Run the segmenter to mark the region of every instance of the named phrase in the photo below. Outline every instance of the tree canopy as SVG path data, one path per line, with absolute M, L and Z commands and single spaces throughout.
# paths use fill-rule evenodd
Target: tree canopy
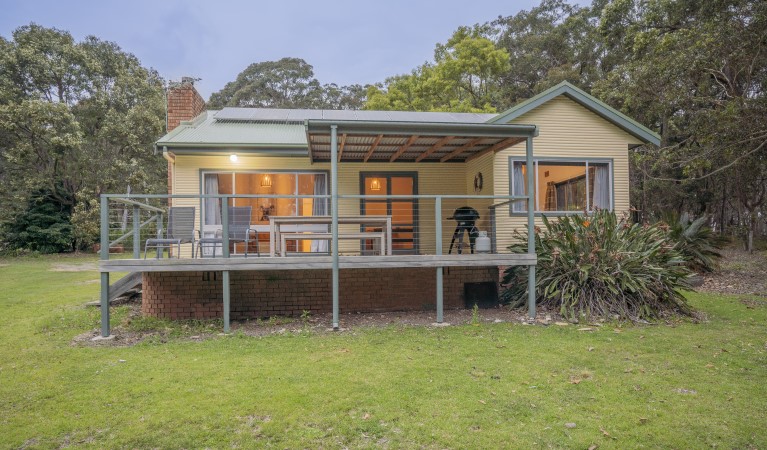
M 250 65 L 238 75 L 235 81 L 227 83 L 223 89 L 211 95 L 208 105 L 212 110 L 227 106 L 273 108 L 360 109 L 364 100 L 365 88 L 359 85 L 341 86 L 334 84 L 321 84 L 314 76 L 313 67 L 301 58 L 283 58 L 278 61 L 269 61 L 254 63 Z
M 151 152 L 152 143 L 163 133 L 164 119 L 163 81 L 155 71 L 144 68 L 134 56 L 124 52 L 115 44 L 91 36 L 77 43 L 68 32 L 32 24 L 15 30 L 11 41 L 0 38 L 0 171 L 0 220 L 9 224 L 24 213 L 35 195 L 53 199 L 62 210 L 71 211 L 75 225 L 72 235 L 85 246 L 96 238 L 90 213 L 98 195 L 105 192 L 124 191 L 130 186 L 133 191 L 159 192 L 165 184 L 164 161 Z
M 386 80 L 386 87 L 370 86 L 367 92 L 368 99 L 365 105 L 365 109 L 384 110 L 439 111 L 472 112 L 494 112 L 498 105 L 498 83 L 501 76 L 509 70 L 510 65 L 508 52 L 495 46 L 493 42 L 482 35 L 481 30 L 461 26 L 444 45 L 438 44 L 435 51 L 435 62 L 422 65 L 409 74 L 392 77 Z

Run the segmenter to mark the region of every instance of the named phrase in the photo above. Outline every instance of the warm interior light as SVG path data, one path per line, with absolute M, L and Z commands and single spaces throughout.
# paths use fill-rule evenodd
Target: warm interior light
M 238 157 L 237 154 L 231 154 L 229 158 L 231 162 L 236 162 L 238 161 Z
M 381 185 L 380 181 L 376 178 L 373 178 L 371 182 L 370 189 L 372 191 L 377 191 L 381 190 Z
M 261 186 L 264 187 L 270 187 L 272 186 L 272 182 L 271 178 L 268 174 L 264 174 L 261 181 Z

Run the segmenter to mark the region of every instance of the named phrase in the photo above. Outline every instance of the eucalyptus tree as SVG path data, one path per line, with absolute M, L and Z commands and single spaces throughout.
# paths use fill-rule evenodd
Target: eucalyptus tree
M 31 24 L 14 30 L 11 40 L 0 39 L 0 177 L 4 181 L 0 187 L 0 220 L 8 222 L 23 212 L 32 196 L 43 193 L 74 213 L 74 234 L 83 246 L 95 239 L 96 199 L 100 193 L 131 188 L 133 192 L 160 192 L 165 185 L 164 161 L 152 153 L 152 144 L 164 131 L 164 106 L 163 81 L 155 71 L 143 67 L 135 56 L 121 50 L 116 44 L 90 36 L 77 43 L 67 31 Z
M 648 176 L 658 185 L 657 197 L 663 198 L 664 189 L 695 186 L 697 191 L 719 181 L 717 189 L 724 188 L 743 212 L 749 250 L 753 249 L 754 234 L 767 204 L 767 19 L 767 3 L 754 0 L 718 0 L 703 2 L 691 0 L 658 0 L 650 2 L 635 0 L 621 0 L 607 5 L 602 13 L 601 30 L 609 47 L 630 52 L 630 56 L 614 68 L 606 79 L 594 86 L 597 93 L 646 123 L 652 124 L 662 130 L 662 148 L 647 150 L 637 157 L 649 162 Z M 714 213 L 715 205 L 710 200 L 719 196 L 711 195 L 705 212 Z
M 509 56 L 505 50 L 497 48 L 491 40 L 486 37 L 481 27 L 460 27 L 445 44 L 437 44 L 435 51 L 435 62 L 422 65 L 408 74 L 391 77 L 387 79 L 384 86 L 372 86 L 368 88 L 368 99 L 364 108 L 377 110 L 455 111 L 460 112 L 492 112 L 497 110 L 500 104 L 498 85 L 500 77 L 509 70 Z
M 299 58 L 283 58 L 277 61 L 266 61 L 251 64 L 237 76 L 235 80 L 226 84 L 224 88 L 212 94 L 208 103 L 209 108 L 218 109 L 226 106 L 276 108 L 317 108 L 340 109 L 359 109 L 364 101 L 365 88 L 359 85 L 341 86 L 334 84 L 323 85 L 315 78 L 313 66 Z

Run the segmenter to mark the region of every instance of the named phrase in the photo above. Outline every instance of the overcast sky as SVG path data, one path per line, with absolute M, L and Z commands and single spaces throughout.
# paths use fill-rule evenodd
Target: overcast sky
M 13 29 L 31 22 L 70 31 L 77 41 L 88 35 L 115 42 L 124 50 L 137 56 L 144 65 L 156 68 L 165 79 L 178 80 L 182 76 L 201 78 L 196 87 L 205 98 L 222 87 L 251 63 L 290 57 L 301 57 L 314 67 L 316 76 L 321 83 L 362 84 L 378 82 L 389 76 L 407 72 L 433 57 L 434 44 L 446 41 L 458 26 L 485 22 L 533 7 L 540 0 L 497 1 L 479 0 L 399 0 L 357 1 L 327 0 L 323 1 L 133 0 L 123 1 L 101 0 L 0 0 L 0 35 L 9 40 Z

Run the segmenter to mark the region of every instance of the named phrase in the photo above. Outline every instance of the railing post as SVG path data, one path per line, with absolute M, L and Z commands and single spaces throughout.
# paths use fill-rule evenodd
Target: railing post
M 497 251 L 497 239 L 496 235 L 497 231 L 496 218 L 496 208 L 491 206 L 490 211 L 490 216 L 491 238 L 491 253 L 496 255 Z
M 162 213 L 158 213 L 157 215 L 156 230 L 156 236 L 157 238 L 161 238 L 164 221 L 164 216 Z M 162 252 L 161 248 L 157 248 L 159 249 L 156 249 L 157 253 L 157 257 L 161 259 L 162 257 Z
M 140 210 L 139 206 L 134 206 L 133 209 L 133 259 L 140 259 L 141 242 L 140 233 Z
M 100 294 L 101 330 L 101 337 L 108 337 L 110 334 L 109 297 L 109 273 L 101 271 L 100 276 L 101 287 Z M 109 236 L 108 203 L 108 198 L 101 194 L 100 203 L 100 218 L 101 222 L 100 237 L 100 259 L 104 261 L 109 259 Z
M 334 330 L 338 330 L 339 326 L 339 258 L 338 233 L 339 229 L 338 224 L 338 205 L 339 201 L 338 184 L 338 148 L 337 125 L 331 125 L 331 153 L 330 157 L 331 161 L 331 228 L 332 238 L 331 242 L 332 248 L 332 306 L 333 314 L 332 325 Z
M 435 200 L 435 232 L 436 236 L 435 251 L 435 255 L 442 255 L 443 251 L 442 222 L 441 218 L 442 202 L 442 198 L 438 196 Z M 443 267 L 436 267 L 436 297 L 437 319 L 437 323 L 443 323 Z
M 526 156 L 527 178 L 527 185 L 528 205 L 527 209 L 528 221 L 528 254 L 535 255 L 535 226 L 534 217 L 535 205 L 534 184 L 535 172 L 533 156 L 533 148 L 532 137 L 526 138 Z M 531 319 L 534 319 L 536 315 L 536 293 L 535 291 L 536 265 L 528 265 L 528 314 Z
M 229 205 L 229 197 L 225 195 L 222 199 L 222 215 L 221 213 L 222 221 L 222 236 L 223 240 L 222 249 L 222 255 L 225 259 L 230 257 L 229 244 L 229 213 L 228 209 Z M 214 248 L 214 258 L 215 256 L 215 246 Z

